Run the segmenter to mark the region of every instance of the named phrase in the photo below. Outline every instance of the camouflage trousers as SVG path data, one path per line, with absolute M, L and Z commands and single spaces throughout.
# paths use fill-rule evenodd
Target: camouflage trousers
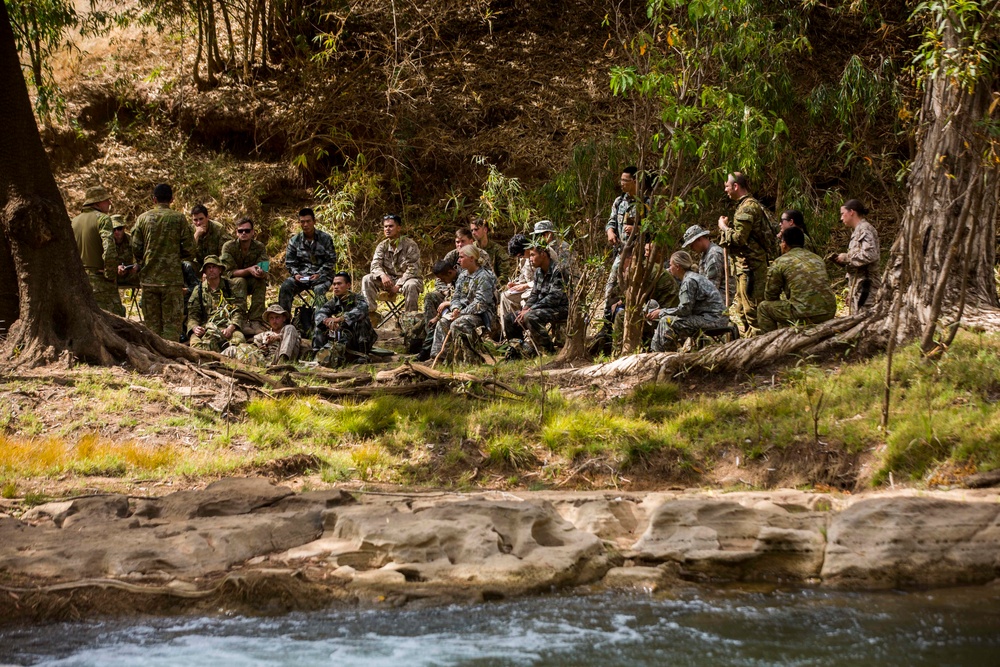
M 758 328 L 762 334 L 795 324 L 818 324 L 832 318 L 836 312 L 831 312 L 815 314 L 803 314 L 797 311 L 793 303 L 786 300 L 778 300 L 774 301 L 763 301 L 758 304 L 757 313 Z
M 459 345 L 464 343 L 463 338 L 473 341 L 481 337 L 476 333 L 476 328 L 485 326 L 482 315 L 461 315 L 452 319 L 443 316 L 438 322 L 434 330 L 434 341 L 430 352 L 432 360 L 440 353 L 445 344 L 445 339 L 448 338 L 448 349 L 454 348 L 457 340 Z
M 668 314 L 660 318 L 653 336 L 651 348 L 654 352 L 664 352 L 676 350 L 687 337 L 697 337 L 702 330 L 721 328 L 732 326 L 729 318 L 723 315 L 716 316 L 708 315 L 692 315 L 685 317 L 675 317 Z
M 442 291 L 434 290 L 424 295 L 424 322 L 425 324 L 421 349 L 422 356 L 426 358 L 430 355 L 433 347 L 435 330 L 435 324 L 430 324 L 437 316 L 437 309 L 448 297 Z
M 848 300 L 851 316 L 871 307 L 875 300 L 875 296 L 880 286 L 880 277 L 866 277 L 851 275 L 848 278 Z
M 529 292 L 510 292 L 505 290 L 500 294 L 499 307 L 500 321 L 502 333 L 502 338 L 505 340 L 513 337 L 508 334 L 506 325 L 507 317 L 516 315 L 523 307 L 525 295 Z
M 265 365 L 278 363 L 280 357 L 285 356 L 291 363 L 298 359 L 301 342 L 301 336 L 294 325 L 286 324 L 276 336 L 263 345 L 253 344 L 232 344 L 223 351 L 223 355 L 259 365 Z
M 225 338 L 219 326 L 213 323 L 210 323 L 205 326 L 205 332 L 201 335 L 192 334 L 189 340 L 190 347 L 197 349 L 216 352 L 221 352 L 230 346 L 237 346 L 245 343 L 246 340 L 242 332 L 237 328 L 229 339 Z
M 527 335 L 539 352 L 554 352 L 554 345 L 548 329 L 548 325 L 564 325 L 568 318 L 568 308 L 562 308 L 558 309 L 534 308 L 526 312 L 521 324 L 516 322 L 516 313 L 508 315 L 506 323 L 506 328 L 510 337 L 517 338 Z
M 316 354 L 317 361 L 322 365 L 332 367 L 343 365 L 346 361 L 346 355 L 348 350 L 352 351 L 361 355 L 368 355 L 377 338 L 377 334 L 365 319 L 356 324 L 358 328 L 365 331 L 355 331 L 343 325 L 332 335 L 325 327 L 318 326 L 314 332 L 312 340 L 312 347 Z
M 152 331 L 167 340 L 179 343 L 181 334 L 185 306 L 184 299 L 183 287 L 179 285 L 171 286 L 163 286 L 143 285 L 140 305 L 142 309 L 145 325 Z
M 293 277 L 289 277 L 280 285 L 279 292 L 278 302 L 287 312 L 292 312 L 294 297 L 304 291 L 312 290 L 314 294 L 313 304 L 317 309 L 326 303 L 326 294 L 332 284 L 332 280 L 322 280 L 314 283 L 310 282 L 302 282 L 296 281 Z M 249 320 L 253 320 L 253 317 L 248 317 Z M 261 306 L 263 309 L 263 301 L 261 301 Z M 264 283 L 266 281 L 262 280 L 260 282 Z
M 125 309 L 121 301 L 116 283 L 106 280 L 102 273 L 96 271 L 91 269 L 86 270 L 95 299 L 99 307 L 108 312 L 124 317 L 126 313 Z
M 265 308 L 267 281 L 266 277 L 260 279 L 252 277 L 239 277 L 231 279 L 234 289 L 238 290 L 238 286 L 242 286 L 246 294 L 250 296 L 250 302 L 246 318 L 248 322 L 262 321 Z M 290 309 L 286 308 L 290 313 Z
M 750 335 L 757 333 L 757 305 L 764 300 L 764 294 L 766 285 L 767 265 L 760 265 L 755 267 L 740 270 L 737 281 L 734 313 L 740 316 L 746 328 Z
M 422 281 L 416 278 L 412 278 L 405 281 L 398 292 L 404 297 L 404 312 L 419 312 L 419 298 L 422 288 Z M 375 312 L 377 308 L 378 296 L 384 290 L 381 279 L 376 277 L 372 274 L 368 274 L 363 277 L 361 291 L 367 302 L 371 312 Z M 398 278 L 391 276 L 394 281 Z

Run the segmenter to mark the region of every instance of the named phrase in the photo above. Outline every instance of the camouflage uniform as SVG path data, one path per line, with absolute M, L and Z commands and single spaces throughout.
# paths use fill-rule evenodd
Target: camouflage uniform
M 796 247 L 791 249 L 773 262 L 769 268 L 764 300 L 758 306 L 758 324 L 761 332 L 768 332 L 794 323 L 817 324 L 833 317 L 836 311 L 836 299 L 830 287 L 830 283 L 823 259 L 803 248 Z
M 119 287 L 126 287 L 140 284 L 138 274 L 133 274 L 129 276 L 125 277 L 118 276 L 117 270 L 119 266 L 130 266 L 136 263 L 131 236 L 128 232 L 124 232 L 121 243 L 114 242 L 114 255 L 113 266 L 109 265 L 105 269 L 107 279 L 115 279 Z
M 517 273 L 512 282 L 528 284 L 528 288 L 520 293 L 505 289 L 500 295 L 499 304 L 499 317 L 504 339 L 509 337 L 506 327 L 508 315 L 516 315 L 523 306 L 524 301 L 530 296 L 534 278 L 534 269 L 529 258 L 521 257 L 518 261 L 518 268 Z
M 346 359 L 346 351 L 351 350 L 367 356 L 378 337 L 369 319 L 369 306 L 364 296 L 353 292 L 349 292 L 342 297 L 331 297 L 315 314 L 315 329 L 312 341 L 312 346 L 314 351 L 329 350 L 329 354 L 317 355 L 317 359 L 329 366 L 341 365 Z M 334 333 L 329 331 L 322 322 L 327 318 L 341 316 L 345 319 Z
M 862 218 L 853 230 L 849 244 L 845 266 L 848 278 L 850 314 L 854 315 L 865 309 L 870 308 L 880 284 L 879 264 L 880 258 L 880 249 L 878 235 L 873 226 Z
M 813 240 L 808 234 L 804 233 L 804 249 L 810 252 L 815 254 L 820 255 L 818 247 Z
M 653 351 L 660 352 L 674 350 L 685 338 L 697 336 L 701 330 L 727 327 L 731 326 L 731 322 L 723 313 L 725 306 L 721 294 L 708 278 L 694 271 L 688 270 L 684 275 L 679 288 L 678 303 L 676 307 L 666 309 L 661 313 L 651 346 Z
M 371 272 L 362 278 L 362 292 L 366 300 L 373 306 L 377 303 L 378 294 L 384 290 L 381 279 L 385 275 L 389 276 L 398 287 L 405 300 L 404 309 L 407 313 L 418 311 L 419 298 L 422 287 L 420 275 L 420 251 L 415 241 L 402 235 L 394 243 L 386 238 L 376 247 L 370 267 Z
M 729 229 L 721 231 L 719 243 L 722 247 L 728 249 L 734 260 L 737 281 L 736 290 L 736 302 L 737 310 L 750 330 L 757 327 L 756 306 L 763 298 L 768 265 L 778 254 L 774 232 L 769 223 L 763 208 L 752 196 L 746 195 L 738 202 L 734 216 L 734 222 Z
M 116 257 L 112 235 L 112 223 L 110 217 L 93 206 L 85 206 L 82 212 L 72 220 L 72 226 L 78 249 L 96 301 L 103 310 L 124 316 L 125 310 L 121 302 L 116 284 L 117 264 L 115 264 L 115 271 L 110 278 L 106 270 L 109 264 L 114 262 Z
M 313 239 L 308 241 L 303 231 L 296 234 L 289 240 L 284 264 L 290 276 L 280 285 L 278 302 L 287 311 L 291 312 L 293 299 L 296 294 L 311 289 L 315 294 L 314 305 L 321 305 L 326 299 L 326 294 L 332 283 L 337 257 L 332 236 L 315 228 Z M 300 282 L 295 280 L 294 275 L 306 276 L 319 275 L 315 282 Z
M 655 284 L 648 300 L 643 309 L 644 314 L 656 309 L 673 307 L 678 304 L 678 285 L 676 280 L 665 265 L 660 264 L 653 267 L 647 280 Z M 624 305 L 615 311 L 613 315 L 613 352 L 615 356 L 620 355 L 624 331 L 625 310 Z M 643 339 L 646 340 L 651 337 L 657 324 L 646 319 L 643 328 Z M 620 290 L 612 296 L 613 300 L 625 300 Z
M 626 241 L 625 228 L 626 224 L 634 224 L 636 199 L 631 195 L 627 193 L 623 193 L 614 200 L 605 230 L 614 230 L 620 242 L 619 248 Z
M 476 246 L 480 249 L 480 258 L 479 265 L 490 270 L 498 280 L 506 280 L 510 273 L 510 259 L 506 247 L 502 247 L 497 243 L 491 241 L 490 245 L 486 248 L 481 248 L 476 242 Z
M 235 270 L 246 269 L 269 260 L 264 244 L 252 238 L 247 252 L 243 252 L 239 240 L 229 241 L 223 246 L 221 260 L 225 266 L 226 271 L 233 283 L 241 285 L 244 293 L 250 295 L 251 301 L 247 316 L 248 322 L 263 321 L 266 296 L 267 280 L 266 276 L 259 279 L 252 276 L 240 277 L 232 277 L 231 273 Z
M 197 269 L 201 267 L 206 257 L 211 256 L 221 256 L 223 246 L 228 242 L 232 241 L 233 237 L 225 229 L 221 223 L 209 220 L 206 227 L 206 231 L 201 237 L 195 239 L 195 252 L 192 260 L 183 262 L 183 271 L 186 285 L 190 290 L 197 286 L 201 280 L 200 273 Z M 192 227 L 192 235 L 194 238 L 194 227 Z
M 189 340 L 191 348 L 220 352 L 230 345 L 236 346 L 246 342 L 242 330 L 245 320 L 244 307 L 246 295 L 241 287 L 233 283 L 227 278 L 221 276 L 219 287 L 211 290 L 206 279 L 194 289 L 188 301 L 188 310 L 187 331 L 191 332 L 196 326 L 206 327 L 206 332 L 200 336 L 192 334 Z M 222 330 L 230 326 L 236 326 L 235 331 L 228 341 L 222 334 Z
M 194 256 L 194 242 L 192 230 L 184 215 L 163 204 L 144 213 L 138 217 L 132 233 L 133 248 L 140 271 L 140 283 L 142 287 L 141 306 L 147 327 L 165 339 L 177 342 L 180 338 L 185 301 L 183 291 L 184 282 L 181 262 Z
M 455 292 L 447 314 L 453 314 L 457 310 L 457 314 L 453 319 L 443 316 L 439 319 L 435 329 L 433 346 L 430 353 L 433 358 L 438 355 L 450 330 L 452 334 L 450 340 L 453 345 L 456 337 L 463 336 L 471 340 L 476 334 L 477 327 L 484 327 L 489 330 L 495 314 L 496 277 L 488 268 L 481 267 L 473 274 L 463 271 L 456 281 Z
M 554 346 L 546 327 L 550 324 L 555 325 L 565 323 L 568 317 L 569 302 L 566 291 L 561 267 L 553 262 L 547 272 L 540 268 L 535 269 L 533 285 L 531 293 L 525 301 L 525 306 L 528 310 L 523 319 L 523 328 L 515 319 L 517 313 L 508 314 L 506 326 L 509 337 L 520 337 L 525 329 L 539 351 L 554 351 Z

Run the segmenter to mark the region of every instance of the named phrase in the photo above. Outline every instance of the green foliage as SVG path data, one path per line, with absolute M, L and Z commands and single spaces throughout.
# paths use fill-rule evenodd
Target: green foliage
M 488 162 L 485 157 L 480 156 L 475 159 L 476 163 L 487 168 L 487 177 L 479 201 L 477 213 L 482 219 L 486 220 L 493 229 L 510 229 L 519 231 L 525 229 L 535 214 L 518 178 L 506 177 L 495 165 Z
M 985 3 L 975 0 L 933 0 L 919 3 L 910 18 L 923 24 L 922 41 L 911 63 L 919 73 L 925 76 L 941 75 L 971 91 L 983 75 L 995 69 L 998 55 L 996 27 L 1000 10 L 996 3 Z

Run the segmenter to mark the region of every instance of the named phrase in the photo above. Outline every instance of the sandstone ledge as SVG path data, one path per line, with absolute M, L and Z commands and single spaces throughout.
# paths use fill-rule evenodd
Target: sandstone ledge
M 17 517 L 0 514 L 0 594 L 8 598 L 0 607 L 0 623 L 71 617 L 92 613 L 121 614 L 229 609 L 243 612 L 274 613 L 333 604 L 421 604 L 498 599 L 584 586 L 662 590 L 683 580 L 787 583 L 869 589 L 985 584 L 1000 577 L 1000 496 L 992 491 L 874 493 L 849 496 L 783 490 L 772 492 L 581 493 L 373 494 L 331 490 L 297 494 L 262 479 L 226 479 L 200 490 L 179 492 L 153 500 L 110 495 L 80 498 L 36 507 Z

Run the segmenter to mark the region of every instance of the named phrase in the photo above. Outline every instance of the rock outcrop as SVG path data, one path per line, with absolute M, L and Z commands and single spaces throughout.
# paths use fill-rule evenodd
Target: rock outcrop
M 269 596 L 282 598 L 281 609 L 294 608 L 298 597 L 393 603 L 494 599 L 592 584 L 618 588 L 661 589 L 680 579 L 707 581 L 784 582 L 862 588 L 959 585 L 990 582 L 1000 577 L 1000 497 L 986 490 L 947 494 L 877 494 L 859 497 L 791 491 L 723 494 L 704 493 L 592 494 L 569 493 L 377 495 L 331 490 L 297 494 L 259 478 L 218 481 L 201 491 L 183 491 L 152 500 L 113 496 L 82 497 L 0 516 L 0 585 L 12 595 L 61 595 L 86 586 L 124 586 L 130 595 L 153 591 L 158 595 L 215 596 L 224 607 L 227 593 L 246 602 Z

